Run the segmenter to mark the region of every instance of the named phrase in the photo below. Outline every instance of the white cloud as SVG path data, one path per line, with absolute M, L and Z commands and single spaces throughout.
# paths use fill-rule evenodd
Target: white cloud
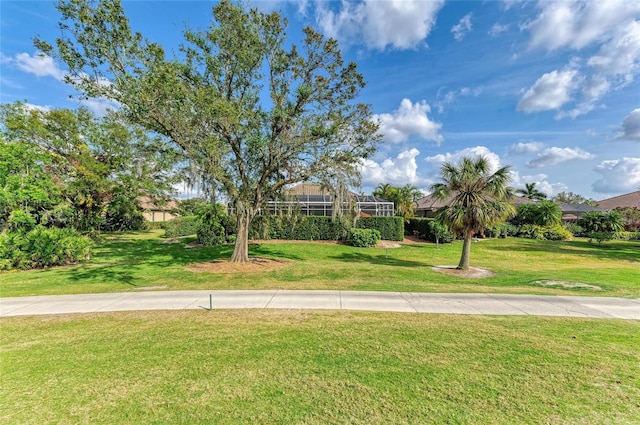
M 411 184 L 420 187 L 426 187 L 432 182 L 419 176 L 417 172 L 417 167 L 416 158 L 420 153 L 416 148 L 412 148 L 401 152 L 394 158 L 386 158 L 382 162 L 378 162 L 368 159 L 363 161 L 360 168 L 363 186 L 375 186 L 381 183 L 387 183 L 396 186 L 403 186 L 407 184 Z
M 22 53 L 16 54 L 14 58 L 9 60 L 10 62 L 15 64 L 21 70 L 35 75 L 39 77 L 43 77 L 50 76 L 60 81 L 64 80 L 65 72 L 58 67 L 53 58 L 42 53 L 36 52 L 33 56 L 27 53 Z M 8 61 L 4 57 L 3 62 Z
M 417 135 L 426 140 L 434 141 L 439 144 L 444 140 L 443 136 L 439 134 L 442 124 L 430 120 L 428 116 L 430 109 L 429 105 L 424 101 L 417 102 L 414 104 L 408 99 L 403 99 L 398 109 L 391 114 L 386 113 L 375 115 L 372 118 L 380 122 L 380 133 L 384 135 L 383 140 L 393 143 L 405 142 L 412 135 Z
M 544 98 L 542 102 L 530 104 L 523 103 L 524 99 L 518 104 L 518 110 L 533 112 L 552 109 L 559 110 L 555 119 L 568 118 L 575 118 L 593 111 L 604 97 L 612 90 L 616 90 L 627 85 L 634 80 L 640 70 L 640 3 L 636 0 L 617 0 L 595 1 L 570 0 L 566 1 L 538 1 L 539 15 L 521 28 L 529 30 L 531 36 L 530 43 L 532 47 L 540 47 L 549 50 L 564 48 L 580 50 L 590 46 L 599 46 L 597 52 L 584 61 L 588 66 L 578 67 L 575 63 L 568 68 L 581 70 L 571 83 L 564 81 L 566 90 L 562 93 L 561 82 L 557 87 L 560 94 L 554 108 L 548 108 Z M 581 93 L 581 97 L 569 110 L 559 111 L 563 106 L 571 101 L 571 95 L 573 91 Z M 565 103 L 558 106 L 560 99 L 565 99 Z
M 341 2 L 340 10 L 336 11 L 331 10 L 322 2 L 317 2 L 316 20 L 325 35 L 350 43 L 357 43 L 364 42 L 369 48 L 383 50 L 388 46 L 398 49 L 408 49 L 415 48 L 425 40 L 434 26 L 437 14 L 444 4 L 443 0 L 429 1 L 412 0 L 402 1 L 385 1 L 365 0 L 359 3 L 350 2 L 345 0 Z
M 627 140 L 640 141 L 640 108 L 633 110 L 623 121 L 621 125 L 621 130 L 615 140 Z
M 521 176 L 517 171 L 513 170 L 511 172 L 511 186 L 520 189 L 524 189 L 526 183 L 535 183 L 536 189 L 545 194 L 550 198 L 560 192 L 569 190 L 567 185 L 563 183 L 552 183 L 548 181 L 548 176 L 545 174 L 527 175 Z
M 617 160 L 609 160 L 603 161 L 595 167 L 595 171 L 603 176 L 603 177 L 594 182 L 592 186 L 595 192 L 604 193 L 623 193 L 637 190 L 640 186 L 640 158 L 636 157 L 627 157 Z
M 538 152 L 544 148 L 545 144 L 540 142 L 532 141 L 526 142 L 519 142 L 513 145 L 509 146 L 508 153 L 517 155 L 526 154 L 530 154 Z
M 472 28 L 472 24 L 471 20 L 472 16 L 472 13 L 469 13 L 462 17 L 458 23 L 451 28 L 451 32 L 453 33 L 455 40 L 459 41 L 463 40 L 466 34 L 470 32 Z
M 569 69 L 562 71 L 555 70 L 545 74 L 537 80 L 535 84 L 528 89 L 517 105 L 516 110 L 523 111 L 528 113 L 541 111 L 556 110 L 560 108 L 571 100 L 571 93 L 576 89 L 578 72 L 574 69 Z
M 640 10 L 640 2 L 633 0 L 584 1 L 579 0 L 559 1 L 544 1 L 538 3 L 540 12 L 536 19 L 524 25 L 524 29 L 529 30 L 531 35 L 530 43 L 532 47 L 540 47 L 553 50 L 565 47 L 576 49 L 581 49 L 591 44 L 605 41 L 610 31 L 634 19 Z
M 582 97 L 579 103 L 572 109 L 568 111 L 559 111 L 555 118 L 560 119 L 567 117 L 574 118 L 586 114 L 594 109 L 602 97 L 608 93 L 611 86 L 609 81 L 603 78 L 598 77 L 594 77 L 588 80 L 587 79 L 582 89 Z
M 610 41 L 602 46 L 598 52 L 588 60 L 588 64 L 601 74 L 610 75 L 623 75 L 623 79 L 627 81 L 632 80 L 640 65 L 640 21 L 632 21 L 626 25 L 616 28 Z
M 476 146 L 451 153 L 441 154 L 425 158 L 426 162 L 432 165 L 439 170 L 440 166 L 445 162 L 456 164 L 464 157 L 477 158 L 481 156 L 485 157 L 489 164 L 491 174 L 500 168 L 500 157 L 485 146 Z
M 101 98 L 91 98 L 89 99 L 84 99 L 80 100 L 80 103 L 87 107 L 90 110 L 99 117 L 105 116 L 109 110 L 117 111 L 120 107 L 120 104 L 112 100 L 105 99 Z
M 594 158 L 594 155 L 579 148 L 571 149 L 573 148 L 566 148 L 553 147 L 545 149 L 526 165 L 529 167 L 534 168 L 555 165 L 568 161 L 575 160 L 585 160 Z
M 52 107 L 49 105 L 37 105 L 29 103 L 23 103 L 23 107 L 28 111 L 38 111 L 47 112 L 51 111 Z
M 453 103 L 458 97 L 463 96 L 471 96 L 475 97 L 482 93 L 483 89 L 481 88 L 472 89 L 469 87 L 464 87 L 459 90 L 450 90 L 446 93 L 442 99 L 438 100 L 435 105 L 439 113 L 443 112 L 446 105 Z M 440 92 L 444 87 L 438 90 L 438 97 L 440 97 Z
M 507 24 L 503 25 L 496 23 L 495 23 L 489 31 L 488 34 L 493 37 L 499 36 L 498 35 L 508 31 L 510 27 L 511 26 Z

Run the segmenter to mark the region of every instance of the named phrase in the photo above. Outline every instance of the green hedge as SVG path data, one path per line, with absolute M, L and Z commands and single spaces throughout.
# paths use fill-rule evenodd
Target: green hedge
M 196 234 L 201 222 L 199 217 L 195 216 L 186 216 L 182 217 L 177 217 L 169 221 L 165 222 L 164 226 L 165 232 L 165 237 L 171 238 L 175 237 L 191 235 Z
M 249 231 L 249 239 L 256 239 L 306 240 L 341 240 L 345 238 L 347 234 L 348 228 L 346 224 L 339 220 L 332 221 L 331 217 L 317 216 L 294 216 L 272 215 L 261 215 L 254 218 Z
M 381 238 L 381 233 L 376 229 L 355 228 L 351 228 L 348 233 L 347 240 L 349 244 L 355 247 L 372 247 L 376 245 Z
M 375 216 L 370 217 L 363 217 L 359 218 L 356 224 L 356 228 L 369 229 L 375 229 L 379 231 L 382 240 L 402 241 L 404 238 L 405 230 L 403 217 L 395 216 L 391 217 Z

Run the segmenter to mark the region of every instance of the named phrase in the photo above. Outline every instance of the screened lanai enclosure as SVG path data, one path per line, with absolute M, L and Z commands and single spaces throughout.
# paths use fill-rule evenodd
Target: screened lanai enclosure
M 334 197 L 318 184 L 308 183 L 299 185 L 288 190 L 278 199 L 269 201 L 266 207 L 261 210 L 259 214 L 283 214 L 298 213 L 311 216 L 333 216 Z M 394 216 L 394 210 L 393 202 L 369 195 L 359 195 L 349 191 L 340 204 L 343 215 L 356 214 L 362 216 Z

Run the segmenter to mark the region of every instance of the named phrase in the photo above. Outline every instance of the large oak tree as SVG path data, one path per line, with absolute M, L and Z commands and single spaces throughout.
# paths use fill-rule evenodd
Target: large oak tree
M 248 260 L 248 226 L 260 208 L 287 185 L 332 174 L 336 170 L 356 172 L 358 162 L 374 153 L 378 127 L 372 120 L 369 106 L 354 102 L 365 82 L 353 63 L 344 64 L 337 42 L 307 27 L 299 47 L 286 40 L 286 21 L 277 13 L 267 14 L 224 0 L 213 7 L 213 21 L 207 30 L 187 30 L 184 34 L 185 43 L 175 57 L 168 58 L 162 46 L 132 31 L 119 1 L 61 0 L 56 7 L 62 14 L 60 25 L 62 34 L 54 46 L 41 39 L 35 44 L 44 52 L 62 60 L 69 68 L 67 80 L 87 96 L 108 98 L 117 101 L 129 119 L 167 137 L 180 146 L 202 174 L 228 197 L 237 216 L 238 234 L 232 260 L 243 263 Z

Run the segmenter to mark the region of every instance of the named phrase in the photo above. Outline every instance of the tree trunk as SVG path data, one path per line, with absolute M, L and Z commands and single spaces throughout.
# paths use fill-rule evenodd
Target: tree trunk
M 252 214 L 247 210 L 243 208 L 236 208 L 237 224 L 237 235 L 231 261 L 237 263 L 245 263 L 249 261 L 248 252 L 248 241 L 249 225 L 251 221 Z
M 464 235 L 463 248 L 462 253 L 459 264 L 456 269 L 464 270 L 469 270 L 469 265 L 470 249 L 473 232 L 472 230 L 465 230 Z

